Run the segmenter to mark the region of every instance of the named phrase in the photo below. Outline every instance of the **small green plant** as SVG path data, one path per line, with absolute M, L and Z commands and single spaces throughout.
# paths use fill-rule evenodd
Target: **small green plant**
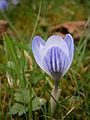
M 33 71 L 33 68 L 31 66 L 32 64 L 31 56 L 27 54 L 26 50 L 28 49 L 28 46 L 23 46 L 19 44 L 11 38 L 6 35 L 4 38 L 5 49 L 6 57 L 6 65 L 4 65 L 5 70 L 7 79 L 10 86 L 14 91 L 13 95 L 14 101 L 15 102 L 10 104 L 12 104 L 9 113 L 12 115 L 18 114 L 20 116 L 24 114 L 25 114 L 27 120 L 27 116 L 30 116 L 30 119 L 32 115 L 32 111 L 34 111 L 42 109 L 42 105 L 46 104 L 45 103 L 45 99 L 37 96 L 33 86 L 35 86 L 38 82 L 44 78 L 44 75 L 39 75 Z M 37 74 L 37 76 L 34 75 Z M 31 61 L 29 61 L 30 59 Z

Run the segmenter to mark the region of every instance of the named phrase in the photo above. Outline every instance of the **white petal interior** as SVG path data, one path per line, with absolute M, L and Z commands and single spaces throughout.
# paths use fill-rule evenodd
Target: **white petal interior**
M 69 57 L 69 51 L 68 47 L 66 43 L 62 38 L 63 37 L 52 35 L 54 36 L 49 37 L 45 45 L 45 47 L 44 51 L 42 55 L 42 60 L 46 54 L 47 54 L 48 50 L 52 48 L 53 47 L 59 47 L 66 55 L 67 56 Z

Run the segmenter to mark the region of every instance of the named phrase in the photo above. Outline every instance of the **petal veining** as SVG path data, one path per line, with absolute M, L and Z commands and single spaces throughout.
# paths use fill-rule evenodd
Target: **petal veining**
M 49 75 L 53 76 L 54 73 L 60 73 L 60 76 L 62 73 L 62 76 L 65 70 L 66 70 L 69 63 L 69 57 L 58 47 L 52 47 L 52 48 L 48 50 L 46 55 L 44 56 L 43 61 L 43 66 L 46 71 L 48 71 Z
M 45 45 L 45 50 L 43 54 L 43 56 L 46 54 L 49 49 L 55 46 L 60 48 L 67 56 L 69 56 L 69 52 L 66 42 L 61 38 L 63 37 L 52 35 L 54 36 L 49 37 Z
M 59 77 L 64 75 L 66 73 L 70 66 L 72 62 L 74 53 L 74 44 L 72 36 L 69 34 L 67 34 L 64 39 L 64 41 L 62 37 L 53 35 L 54 36 L 49 37 L 46 43 L 45 42 L 42 38 L 38 36 L 34 37 L 33 41 L 32 42 L 32 49 L 35 59 L 37 63 L 41 68 L 43 70 L 49 75 L 53 77 L 55 79 L 59 78 Z

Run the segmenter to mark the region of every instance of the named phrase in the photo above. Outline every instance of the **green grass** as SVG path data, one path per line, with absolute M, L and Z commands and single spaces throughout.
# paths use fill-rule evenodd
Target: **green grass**
M 31 42 L 34 35 L 38 34 L 42 36 L 43 38 L 48 39 L 48 31 L 53 25 L 70 20 L 70 21 L 88 19 L 88 14 L 89 9 L 88 4 L 77 2 L 70 0 L 70 4 L 65 0 L 60 1 L 58 0 L 42 1 L 42 5 L 39 0 L 35 3 L 36 9 L 34 9 L 30 1 L 25 2 L 24 0 L 21 4 L 15 8 L 14 7 L 10 7 L 9 11 L 5 13 L 0 13 L 0 17 L 8 21 L 9 23 L 9 32 L 13 34 L 4 36 L 4 44 L 2 47 L 0 44 L 0 56 L 1 54 L 0 63 L 0 120 L 41 120 L 89 120 L 90 116 L 90 98 L 89 100 L 90 92 L 90 86 L 89 81 L 90 77 L 89 68 L 90 59 L 89 52 L 90 45 L 89 41 L 90 41 L 89 33 L 90 29 L 86 28 L 83 32 L 81 39 L 76 43 L 75 41 L 75 52 L 74 59 L 72 65 L 66 75 L 60 80 L 59 85 L 61 89 L 61 93 L 59 101 L 57 101 L 57 108 L 55 112 L 54 116 L 51 116 L 50 109 L 50 103 L 49 101 L 51 96 L 51 92 L 53 85 L 53 80 L 40 69 L 37 65 L 33 57 L 31 47 Z M 62 11 L 62 7 L 66 8 L 66 12 Z M 67 18 L 68 9 L 70 17 Z M 87 5 L 87 9 L 82 7 Z M 81 7 L 81 11 L 77 12 Z M 43 27 L 45 27 L 45 31 L 44 32 Z M 87 14 L 84 14 L 86 10 Z M 70 8 L 65 7 L 69 6 Z

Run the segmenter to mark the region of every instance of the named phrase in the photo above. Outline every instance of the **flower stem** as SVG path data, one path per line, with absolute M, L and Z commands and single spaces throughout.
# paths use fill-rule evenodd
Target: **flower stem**
M 53 89 L 52 89 L 50 102 L 51 104 L 51 115 L 53 115 L 56 108 L 57 102 L 59 98 L 61 90 L 59 89 L 58 88 L 58 81 L 56 79 L 55 84 L 55 85 Z

